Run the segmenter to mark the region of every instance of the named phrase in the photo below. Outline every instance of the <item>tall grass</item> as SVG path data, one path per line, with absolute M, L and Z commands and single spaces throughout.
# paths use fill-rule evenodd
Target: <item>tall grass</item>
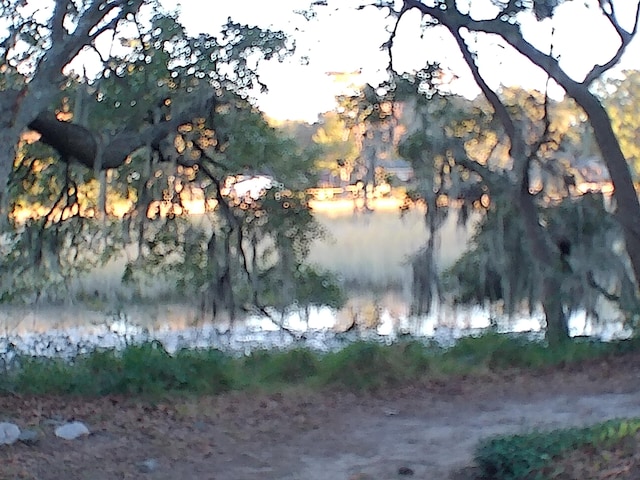
M 391 287 L 397 288 L 411 283 L 410 257 L 425 244 L 427 237 L 423 209 L 416 208 L 407 212 L 401 217 L 399 211 L 378 211 L 367 214 L 343 212 L 339 214 L 317 214 L 316 218 L 328 233 L 327 237 L 314 243 L 311 249 L 309 262 L 340 275 L 347 285 L 378 290 Z M 462 228 L 457 225 L 456 215 L 452 212 L 441 231 L 441 244 L 439 260 L 442 268 L 447 268 L 461 255 L 471 234 L 470 228 Z
M 335 387 L 357 391 L 374 389 L 433 378 L 484 373 L 512 368 L 531 369 L 636 351 L 640 348 L 640 340 L 630 340 L 611 343 L 575 341 L 559 349 L 553 349 L 542 343 L 528 341 L 524 338 L 491 333 L 481 337 L 463 339 L 454 347 L 445 349 L 433 343 L 402 341 L 389 345 L 361 341 L 353 343 L 338 351 L 321 354 L 312 350 L 296 348 L 285 351 L 257 351 L 248 356 L 232 357 L 213 349 L 182 350 L 171 356 L 158 341 L 129 346 L 124 351 L 100 350 L 78 357 L 72 362 L 55 359 L 18 358 L 13 369 L 0 374 L 0 391 L 17 393 L 102 395 L 109 394 L 159 395 L 183 392 L 201 394 L 216 394 L 230 390 L 280 389 L 295 385 L 305 385 L 311 388 Z

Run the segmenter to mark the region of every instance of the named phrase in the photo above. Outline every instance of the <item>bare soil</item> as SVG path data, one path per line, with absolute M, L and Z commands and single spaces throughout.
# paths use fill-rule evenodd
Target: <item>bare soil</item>
M 591 424 L 611 418 L 640 416 L 640 354 L 636 354 L 540 371 L 510 371 L 466 378 L 435 380 L 367 394 L 336 391 L 316 392 L 293 390 L 278 394 L 234 393 L 214 397 L 178 398 L 157 402 L 132 398 L 108 397 L 98 399 L 0 396 L 0 419 L 15 422 L 22 428 L 36 428 L 42 436 L 35 445 L 18 444 L 0 447 L 0 479 L 89 479 L 94 480 L 119 479 L 312 480 L 463 479 L 472 478 L 472 456 L 478 440 L 491 435 Z M 92 435 L 69 442 L 53 436 L 55 421 L 81 420 L 92 430 Z

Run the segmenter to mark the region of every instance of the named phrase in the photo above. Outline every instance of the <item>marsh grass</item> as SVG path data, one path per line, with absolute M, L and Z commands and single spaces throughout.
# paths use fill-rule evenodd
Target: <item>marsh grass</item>
M 327 236 L 312 245 L 309 262 L 341 276 L 348 287 L 355 288 L 367 288 L 377 290 L 388 288 L 406 288 L 411 282 L 410 258 L 424 245 L 427 239 L 423 209 L 415 208 L 401 216 L 399 211 L 378 211 L 367 214 L 342 213 L 338 215 L 319 214 L 315 217 L 326 230 Z M 461 255 L 470 237 L 472 228 L 460 227 L 457 223 L 457 214 L 451 213 L 440 233 L 441 243 L 439 260 L 441 268 L 447 268 Z
M 389 345 L 362 341 L 352 343 L 337 351 L 322 353 L 302 348 L 256 351 L 247 356 L 233 357 L 214 349 L 181 350 L 171 356 L 158 341 L 129 346 L 122 351 L 102 350 L 79 356 L 71 362 L 58 359 L 18 358 L 14 368 L 0 375 L 0 390 L 14 393 L 104 395 L 111 393 L 155 396 L 182 392 L 192 394 L 216 394 L 231 390 L 278 390 L 296 386 L 315 388 L 338 388 L 356 391 L 371 390 L 419 380 L 477 374 L 514 368 L 533 369 L 626 353 L 640 348 L 639 340 L 629 340 L 610 343 L 575 341 L 557 349 L 519 337 L 490 333 L 476 338 L 465 338 L 452 348 L 445 349 L 431 342 L 425 343 L 415 340 L 403 340 Z
M 315 212 L 315 217 L 326 232 L 325 236 L 314 241 L 311 246 L 308 263 L 340 276 L 346 286 L 383 290 L 390 287 L 396 288 L 404 286 L 411 280 L 409 260 L 425 243 L 427 238 L 423 209 L 417 207 L 401 215 L 399 210 L 381 210 L 365 214 L 346 211 L 332 212 Z M 120 281 L 126 260 L 124 256 L 76 283 L 76 292 L 90 298 L 95 292 L 111 292 L 103 301 L 124 301 L 129 298 L 155 298 L 171 292 L 171 285 L 158 278 L 148 280 L 141 288 L 134 291 L 121 285 Z M 459 227 L 456 213 L 452 211 L 441 230 L 440 237 L 441 247 L 439 261 L 442 269 L 449 267 L 462 253 L 472 233 L 472 227 Z M 171 301 L 178 301 L 179 297 L 171 297 Z

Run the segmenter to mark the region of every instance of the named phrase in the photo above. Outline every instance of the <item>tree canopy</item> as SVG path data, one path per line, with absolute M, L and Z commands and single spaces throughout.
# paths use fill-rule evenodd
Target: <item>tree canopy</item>
M 332 283 L 325 275 L 302 265 L 312 239 L 322 234 L 308 210 L 305 190 L 314 183 L 313 153 L 304 149 L 270 125 L 251 102 L 250 93 L 254 88 L 266 88 L 256 69 L 261 61 L 286 58 L 295 46 L 284 33 L 228 21 L 218 35 L 188 35 L 175 12 L 164 11 L 156 1 L 57 1 L 41 16 L 30 16 L 29 6 L 15 0 L 0 5 L 2 17 L 12 19 L 1 45 L 5 75 L 0 90 L 0 103 L 9 114 L 0 121 L 3 144 L 0 161 L 4 182 L 0 189 L 5 229 L 0 247 L 3 253 L 0 292 L 4 300 L 64 299 L 72 285 L 83 273 L 114 260 L 125 260 L 124 281 L 130 285 L 129 298 L 140 296 L 142 283 L 167 279 L 169 296 L 201 302 L 202 312 L 234 314 L 246 309 L 287 308 L 291 303 L 320 302 L 317 285 Z M 79 66 L 91 56 L 98 67 L 94 74 Z M 94 294 L 108 299 L 114 295 L 105 289 Z M 337 291 L 328 297 L 324 301 L 340 301 Z M 24 135 L 25 130 L 35 131 L 40 136 Z
M 383 46 L 389 53 L 389 71 L 394 71 L 395 40 L 403 27 L 403 18 L 411 12 L 419 12 L 424 30 L 437 27 L 445 30 L 458 49 L 489 107 L 491 121 L 500 125 L 500 134 L 508 155 L 510 168 L 508 174 L 496 176 L 495 171 L 484 163 L 467 158 L 468 151 L 445 156 L 480 176 L 486 184 L 495 184 L 501 181 L 511 200 L 518 208 L 528 245 L 528 252 L 533 256 L 540 271 L 541 300 L 546 314 L 549 340 L 560 341 L 568 335 L 566 316 L 561 297 L 561 278 L 554 274 L 563 253 L 541 217 L 539 198 L 531 181 L 534 165 L 543 163 L 547 152 L 557 151 L 558 143 L 553 131 L 548 92 L 531 102 L 538 110 L 535 121 L 523 123 L 519 108 L 514 110 L 508 98 L 487 81 L 488 72 L 482 70 L 480 60 L 483 54 L 476 40 L 481 37 L 492 38 L 511 49 L 547 75 L 549 84 L 554 81 L 582 109 L 591 125 L 595 142 L 606 165 L 615 189 L 616 217 L 620 224 L 636 285 L 640 282 L 640 206 L 628 163 L 607 111 L 601 100 L 592 90 L 593 84 L 617 64 L 637 32 L 640 9 L 640 2 L 633 2 L 631 22 L 628 8 L 621 14 L 619 2 L 612 1 L 584 2 L 584 8 L 599 12 L 603 28 L 613 32 L 618 41 L 606 62 L 595 60 L 583 78 L 575 79 L 565 70 L 563 62 L 552 45 L 541 46 L 529 40 L 526 30 L 532 22 L 541 23 L 553 18 L 565 1 L 539 1 L 497 0 L 486 3 L 485 8 L 453 0 L 422 1 L 418 0 L 404 0 L 400 2 L 373 2 L 375 6 L 387 12 L 390 18 L 389 39 Z M 422 147 L 424 153 L 433 148 L 429 144 L 434 138 L 428 134 Z M 589 52 L 579 52 L 583 59 L 590 59 Z M 430 83 L 438 84 L 437 77 Z

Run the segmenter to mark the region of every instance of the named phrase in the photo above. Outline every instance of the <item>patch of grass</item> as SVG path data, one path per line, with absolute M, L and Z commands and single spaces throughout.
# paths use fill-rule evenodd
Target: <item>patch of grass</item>
M 61 359 L 25 358 L 20 360 L 20 366 L 17 372 L 9 374 L 2 383 L 6 385 L 5 389 L 9 391 L 29 394 L 40 395 L 54 392 L 65 394 L 75 392 L 78 386 L 78 383 L 82 383 L 82 379 L 78 377 L 79 371 L 75 366 L 69 364 Z
M 640 431 L 640 418 L 633 419 L 609 421 L 585 428 L 564 429 L 548 432 L 535 432 L 524 435 L 504 436 L 488 439 L 480 443 L 476 451 L 475 459 L 480 469 L 482 477 L 497 480 L 531 480 L 554 478 L 552 462 L 562 454 L 587 446 L 597 450 L 607 449 L 624 439 Z
M 304 383 L 318 374 L 319 368 L 319 358 L 317 354 L 309 349 L 296 348 L 285 351 L 275 351 L 261 350 L 253 352 L 249 355 L 237 361 L 236 371 L 239 385 L 247 387 L 259 385 L 266 386 L 273 385 L 278 386 Z
M 619 480 L 637 480 L 640 476 L 640 459 L 638 455 L 640 444 L 640 431 L 636 431 L 635 434 L 625 435 L 612 442 L 608 442 L 604 445 L 588 444 L 576 449 L 568 451 L 553 459 L 543 468 L 535 472 L 535 476 L 550 480 L 561 480 L 566 478 L 590 480 L 614 479 Z M 627 424 L 636 421 L 631 419 Z
M 233 387 L 233 380 L 228 372 L 229 358 L 217 350 L 182 350 L 170 356 L 159 342 L 150 342 L 139 345 L 129 346 L 121 352 L 113 350 L 96 350 L 90 354 L 78 357 L 71 363 L 58 359 L 38 359 L 26 358 L 20 360 L 20 367 L 7 375 L 4 383 L 10 385 L 6 390 L 34 394 L 75 394 L 84 395 L 127 394 L 158 395 L 170 392 L 217 393 L 225 392 Z
M 508 368 L 536 368 L 571 363 L 625 351 L 630 351 L 638 347 L 634 346 L 620 347 L 622 342 L 612 343 L 606 343 L 595 341 L 587 341 L 580 339 L 570 341 L 557 348 L 551 348 L 543 342 L 530 340 L 526 335 L 503 334 L 491 332 L 477 337 L 466 337 L 461 339 L 452 347 L 443 353 L 440 364 L 443 368 L 445 373 L 455 373 L 457 368 L 460 373 L 468 373 L 475 370 L 498 370 Z
M 386 346 L 376 343 L 360 341 L 352 344 L 339 351 L 326 354 L 322 359 L 322 368 L 318 378 L 322 385 L 337 385 L 357 390 L 377 388 L 399 383 L 414 378 L 426 376 L 429 364 L 430 354 L 426 348 L 417 342 L 401 343 Z
M 16 367 L 0 376 L 0 390 L 20 393 L 102 395 L 114 393 L 125 394 L 159 395 L 178 392 L 215 394 L 234 389 L 250 389 L 273 390 L 295 385 L 305 385 L 318 388 L 333 386 L 354 390 L 374 389 L 421 379 L 483 373 L 511 368 L 534 369 L 547 366 L 562 365 L 588 359 L 626 353 L 640 348 L 639 340 L 605 344 L 591 341 L 576 340 L 554 350 L 541 342 L 528 341 L 526 337 L 491 333 L 475 338 L 465 338 L 449 349 L 416 340 L 403 340 L 390 345 L 361 341 L 353 343 L 338 351 L 322 354 L 303 348 L 280 351 L 258 351 L 240 358 L 232 357 L 214 349 L 183 350 L 170 355 L 158 341 L 129 346 L 121 352 L 113 350 L 97 350 L 68 362 L 58 359 L 20 358 Z

